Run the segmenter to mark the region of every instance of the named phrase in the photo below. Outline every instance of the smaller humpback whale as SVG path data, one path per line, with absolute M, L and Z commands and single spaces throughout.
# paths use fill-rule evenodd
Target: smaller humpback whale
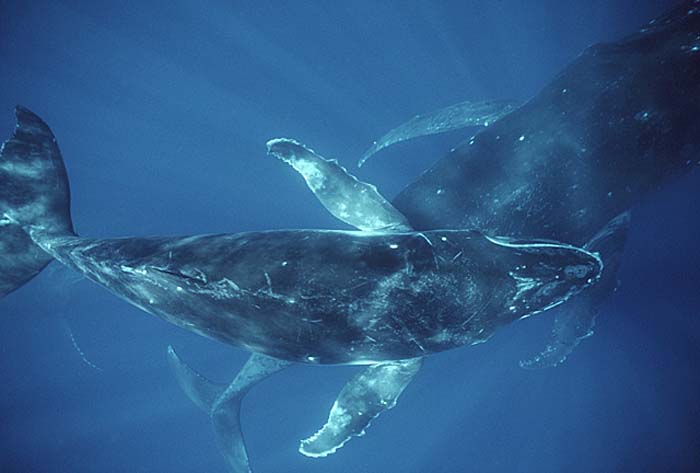
M 209 415 L 217 433 L 217 441 L 232 473 L 251 471 L 240 425 L 240 402 L 253 385 L 292 363 L 369 365 L 342 389 L 323 428 L 300 444 L 301 453 L 319 458 L 334 452 L 354 436 L 361 435 L 375 417 L 393 407 L 427 355 L 487 340 L 498 328 L 560 304 L 597 281 L 604 267 L 599 257 L 591 251 L 551 241 L 503 239 L 468 230 L 414 231 L 406 219 L 372 186 L 362 183 L 333 161 L 327 160 L 295 141 L 282 139 L 268 142 L 269 152 L 296 168 L 325 207 L 337 217 L 365 231 L 289 230 L 177 237 L 94 239 L 77 236 L 71 223 L 69 183 L 58 146 L 50 128 L 28 109 L 17 107 L 17 126 L 0 151 L 0 296 L 15 290 L 55 259 L 145 311 L 188 330 L 252 352 L 249 360 L 229 385 L 215 385 L 187 366 L 171 346 L 167 356 L 179 383 L 192 401 Z

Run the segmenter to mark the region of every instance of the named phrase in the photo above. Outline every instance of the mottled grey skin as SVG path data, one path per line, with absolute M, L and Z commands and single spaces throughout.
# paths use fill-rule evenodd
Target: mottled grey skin
M 474 228 L 487 234 L 526 238 L 547 238 L 583 246 L 613 219 L 629 210 L 645 196 L 694 167 L 700 158 L 700 3 L 688 1 L 639 32 L 620 42 L 592 46 L 533 99 L 460 145 L 397 196 L 393 202 L 415 229 L 454 228 Z M 625 239 L 626 226 L 620 226 L 601 252 L 606 268 L 602 283 L 561 307 L 550 346 L 534 364 L 544 366 L 561 362 L 581 338 L 589 334 L 599 305 L 615 286 L 615 275 Z
M 48 238 L 40 234 L 32 234 L 38 244 L 57 259 L 144 310 L 197 333 L 262 354 L 289 361 L 326 364 L 362 364 L 415 357 L 485 340 L 499 327 L 557 304 L 595 282 L 602 268 L 596 256 L 576 248 L 547 243 L 520 245 L 493 241 L 480 234 L 467 231 L 435 231 L 420 233 L 373 234 L 341 231 L 299 230 L 171 238 L 139 238 L 94 240 L 71 237 Z

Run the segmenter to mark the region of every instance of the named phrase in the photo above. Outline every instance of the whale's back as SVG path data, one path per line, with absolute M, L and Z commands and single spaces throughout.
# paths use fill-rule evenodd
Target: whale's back
M 491 234 L 546 238 L 582 245 L 610 220 L 637 203 L 642 196 L 658 187 L 665 179 L 682 173 L 697 164 L 700 140 L 700 14 L 685 4 L 640 32 L 619 42 L 592 46 L 528 103 L 461 144 L 397 196 L 394 203 L 416 229 L 447 228 L 476 228 Z

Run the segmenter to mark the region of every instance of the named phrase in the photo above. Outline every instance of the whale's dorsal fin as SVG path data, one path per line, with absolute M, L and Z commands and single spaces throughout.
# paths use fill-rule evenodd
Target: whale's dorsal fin
M 423 115 L 419 115 L 391 130 L 380 138 L 366 151 L 358 162 L 358 167 L 362 166 L 368 159 L 381 150 L 394 144 L 422 136 L 437 134 L 468 127 L 483 126 L 488 126 L 517 108 L 513 102 L 503 101 L 489 101 L 477 102 L 465 101 L 427 113 Z
M 411 227 L 405 216 L 392 206 L 378 191 L 375 186 L 361 181 L 351 174 L 336 161 L 324 158 L 297 141 L 282 138 L 271 140 L 267 143 L 268 153 L 287 163 L 303 176 L 308 186 L 325 208 L 338 219 L 354 227 L 364 231 L 410 231 Z
M 181 360 L 172 347 L 168 347 L 168 358 L 172 369 L 179 384 L 191 400 L 208 414 L 212 420 L 217 436 L 217 442 L 221 451 L 226 459 L 231 473 L 251 473 L 245 443 L 240 424 L 240 408 L 242 399 L 253 386 L 274 373 L 289 365 L 289 362 L 253 353 L 235 378 L 229 385 L 215 383 L 209 380 L 191 368 Z
M 353 437 L 363 435 L 371 422 L 383 412 L 394 407 L 400 395 L 415 376 L 422 365 L 423 358 L 384 362 L 372 365 L 349 381 L 342 390 L 333 405 L 326 423 L 317 433 L 302 441 L 299 450 L 302 454 L 312 457 L 324 457 L 334 453 Z

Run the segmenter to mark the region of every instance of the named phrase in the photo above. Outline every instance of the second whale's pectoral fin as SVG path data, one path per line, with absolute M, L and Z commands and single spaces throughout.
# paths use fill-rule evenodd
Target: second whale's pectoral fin
M 336 161 L 324 158 L 297 141 L 282 138 L 267 141 L 268 153 L 291 165 L 304 179 L 307 185 L 325 208 L 338 219 L 354 227 L 364 231 L 410 231 L 411 228 L 405 216 L 396 209 L 380 194 L 375 186 L 361 181 L 351 174 Z
M 527 369 L 539 369 L 557 366 L 565 361 L 582 340 L 592 335 L 598 310 L 589 298 L 585 297 L 582 301 L 573 301 L 565 306 L 556 316 L 546 347 L 542 352 L 528 359 L 520 361 L 520 367 Z
M 582 340 L 592 335 L 600 305 L 615 288 L 617 284 L 617 272 L 626 240 L 630 223 L 630 212 L 625 212 L 612 220 L 585 245 L 584 249 L 599 254 L 604 264 L 604 269 L 599 282 L 570 302 L 563 306 L 557 315 L 546 348 L 539 354 L 529 359 L 520 362 L 520 366 L 527 369 L 537 369 L 557 366 L 565 361 Z
M 418 372 L 422 364 L 422 357 L 413 359 L 385 362 L 372 365 L 349 381 L 345 386 L 334 403 L 326 423 L 317 433 L 302 441 L 299 449 L 300 453 L 310 457 L 324 457 L 334 453 L 353 437 L 363 435 L 371 422 L 383 412 L 394 407 L 400 395 Z
M 376 141 L 363 155 L 358 163 L 358 167 L 362 166 L 367 160 L 382 149 L 397 143 L 418 137 L 442 133 L 462 128 L 480 126 L 488 126 L 517 108 L 514 103 L 503 101 L 493 101 L 475 102 L 465 101 L 439 109 L 424 115 L 418 115 L 407 122 L 391 130 Z
M 251 473 L 244 439 L 240 424 L 240 409 L 242 399 L 253 386 L 274 373 L 289 365 L 288 362 L 253 353 L 235 378 L 229 385 L 214 383 L 192 369 L 181 360 L 172 347 L 168 347 L 168 360 L 179 384 L 191 400 L 208 414 L 212 420 L 217 436 L 217 443 L 229 466 L 229 470 L 233 473 Z

